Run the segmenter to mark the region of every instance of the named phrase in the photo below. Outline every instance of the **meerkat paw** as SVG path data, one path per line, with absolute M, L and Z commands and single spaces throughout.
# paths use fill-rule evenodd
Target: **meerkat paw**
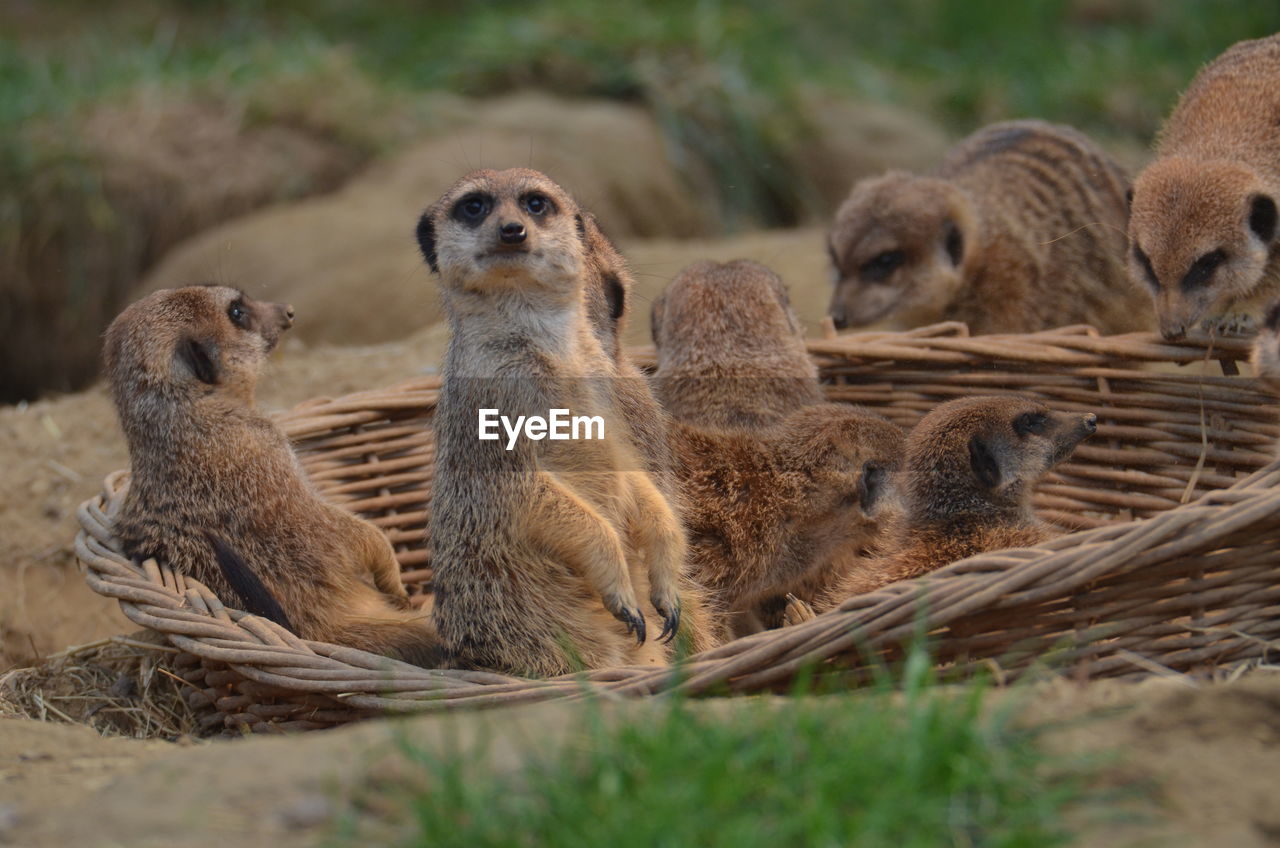
M 638 645 L 643 645 L 646 640 L 646 624 L 644 616 L 637 603 L 628 603 L 616 596 L 609 596 L 604 599 L 605 607 L 613 616 L 626 625 L 627 633 L 634 633 Z
M 798 598 L 789 592 L 786 597 L 787 603 L 783 611 L 783 626 L 794 626 L 815 619 L 816 614 L 811 605 L 807 602 Z
M 1204 330 L 1221 336 L 1242 336 L 1253 335 L 1258 330 L 1258 323 L 1254 315 L 1246 313 L 1233 313 L 1205 321 L 1203 326 Z
M 658 638 L 662 644 L 668 644 L 674 639 L 679 629 L 681 617 L 681 606 L 679 597 L 674 591 L 660 592 L 655 590 L 652 594 L 651 601 L 654 607 L 663 618 L 663 626 Z

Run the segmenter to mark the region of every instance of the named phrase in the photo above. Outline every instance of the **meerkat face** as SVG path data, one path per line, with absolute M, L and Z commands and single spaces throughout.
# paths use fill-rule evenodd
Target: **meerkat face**
M 845 404 L 818 404 L 798 411 L 785 420 L 777 430 L 783 470 L 804 472 L 809 482 L 806 491 L 806 508 L 797 517 L 802 523 L 831 527 L 837 534 L 856 535 L 898 506 L 898 496 L 895 473 L 902 464 L 904 445 L 903 431 L 884 418 Z
M 1267 312 L 1252 349 L 1252 363 L 1256 376 L 1273 391 L 1280 394 L 1280 300 L 1272 303 Z
M 251 394 L 265 357 L 276 345 L 282 332 L 292 326 L 294 314 L 292 306 L 256 301 L 237 289 L 220 286 L 199 286 L 156 291 L 124 310 L 107 330 L 103 357 L 114 389 L 121 392 L 127 387 L 144 389 L 157 388 L 202 394 L 214 392 L 247 392 Z
M 1172 156 L 1154 163 L 1136 179 L 1131 196 L 1129 269 L 1132 281 L 1152 292 L 1162 335 L 1169 339 L 1180 339 L 1188 330 L 1201 326 L 1211 329 L 1235 316 L 1233 310 L 1249 299 L 1266 276 L 1269 257 L 1276 245 L 1277 211 L 1275 199 L 1258 188 L 1256 178 L 1248 170 L 1230 163 L 1196 162 Z
M 584 259 L 585 221 L 571 197 L 545 175 L 527 168 L 501 171 L 484 170 L 472 172 L 459 181 L 422 215 L 417 228 L 418 243 L 431 269 L 439 273 L 447 290 L 484 295 L 538 290 L 539 294 L 576 292 Z
M 774 347 L 779 339 L 803 340 L 803 331 L 790 305 L 787 289 L 780 278 L 766 266 L 750 260 L 737 260 L 725 263 L 703 260 L 686 267 L 653 303 L 651 310 L 651 332 L 661 358 L 679 350 L 707 348 L 722 350 L 731 345 L 740 350 L 760 345 Z
M 863 326 L 889 317 L 898 326 L 906 328 L 938 322 L 962 285 L 964 257 L 975 233 L 969 206 L 959 189 L 943 180 L 893 172 L 857 185 L 837 213 L 829 244 L 835 287 L 829 311 L 837 328 Z
M 1097 420 L 1094 414 L 1058 413 L 1036 400 L 1014 397 L 975 397 L 945 403 L 923 418 L 909 436 L 906 451 L 906 465 L 914 501 L 931 511 L 944 513 L 983 504 L 1020 511 L 1034 482 L 1071 454 L 1080 441 L 1096 432 Z

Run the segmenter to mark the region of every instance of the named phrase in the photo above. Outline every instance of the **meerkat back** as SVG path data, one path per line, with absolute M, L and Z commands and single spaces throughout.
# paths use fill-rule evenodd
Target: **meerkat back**
M 1011 121 L 983 128 L 953 148 L 934 174 L 922 177 L 896 171 L 858 184 L 835 217 L 829 247 L 837 280 L 830 310 L 837 327 L 862 326 L 880 321 L 900 330 L 950 319 L 965 322 L 974 333 L 1029 332 L 1086 322 L 1107 333 L 1145 329 L 1152 325 L 1150 303 L 1127 284 L 1124 268 L 1127 178 L 1120 167 L 1096 144 L 1073 128 L 1037 121 Z

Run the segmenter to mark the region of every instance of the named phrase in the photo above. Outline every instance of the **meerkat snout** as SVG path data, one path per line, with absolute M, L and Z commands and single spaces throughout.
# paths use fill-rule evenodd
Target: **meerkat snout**
M 526 239 L 526 231 L 524 225 L 517 221 L 502 224 L 499 230 L 499 234 L 500 241 L 504 244 L 515 245 L 524 243 Z

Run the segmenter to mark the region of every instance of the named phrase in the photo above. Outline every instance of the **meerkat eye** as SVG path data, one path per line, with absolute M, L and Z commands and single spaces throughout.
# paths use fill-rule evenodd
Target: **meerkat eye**
M 884 281 L 895 271 L 905 263 L 906 255 L 902 250 L 889 250 L 881 253 L 862 264 L 859 270 L 862 279 L 872 282 Z
M 540 216 L 551 210 L 551 204 L 549 199 L 542 195 L 538 194 L 530 194 L 524 200 L 524 207 L 531 215 Z
M 1032 412 L 1020 415 L 1014 422 L 1014 429 L 1019 436 L 1040 435 L 1044 433 L 1047 425 L 1047 417 L 1044 413 Z
M 1227 255 L 1219 249 L 1205 254 L 1196 260 L 1183 278 L 1181 285 L 1184 291 L 1201 287 L 1208 283 L 1217 267 L 1225 261 Z
M 231 304 L 227 313 L 229 318 L 234 325 L 240 328 L 245 328 L 247 321 L 247 313 L 242 304 L 238 301 Z
M 465 223 L 476 224 L 487 216 L 492 206 L 491 198 L 483 194 L 476 193 L 465 196 L 456 203 L 453 210 L 453 218 Z
M 1133 249 L 1133 254 L 1134 258 L 1142 268 L 1148 282 L 1152 289 L 1158 291 L 1159 287 L 1159 281 L 1148 256 L 1141 248 L 1135 245 Z
M 946 232 L 945 243 L 945 249 L 950 260 L 954 266 L 960 266 L 963 256 L 964 242 L 963 237 L 958 227 L 953 223 L 948 223 Z

